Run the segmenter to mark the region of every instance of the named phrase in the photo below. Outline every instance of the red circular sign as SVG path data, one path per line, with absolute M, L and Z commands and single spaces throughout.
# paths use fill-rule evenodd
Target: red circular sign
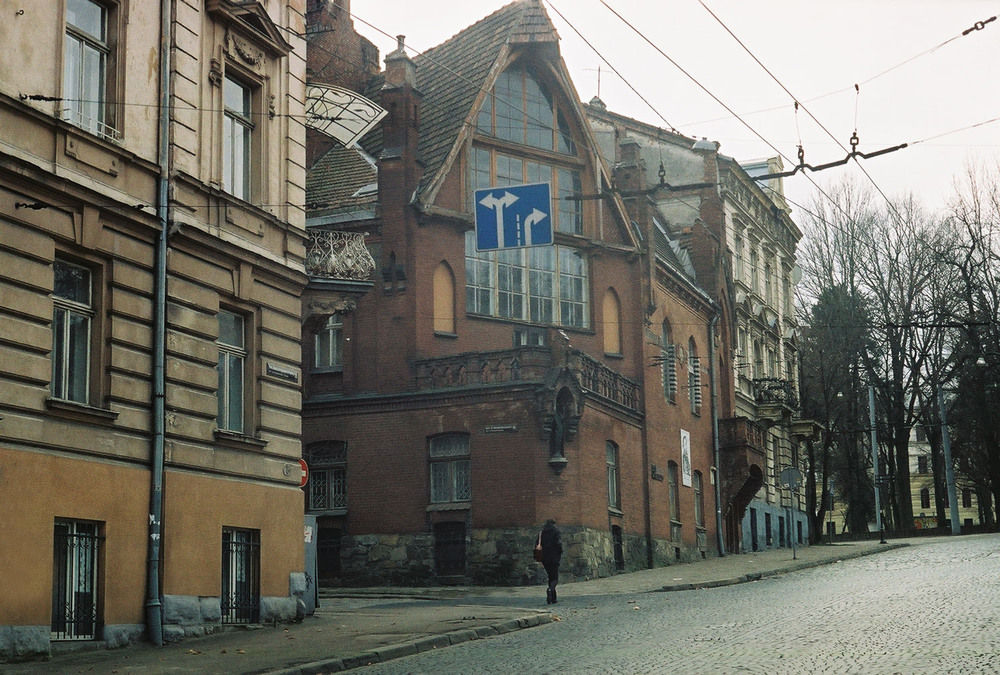
M 309 476 L 309 471 L 307 463 L 304 459 L 300 459 L 299 462 L 301 469 L 300 487 L 303 487 L 307 484 Z

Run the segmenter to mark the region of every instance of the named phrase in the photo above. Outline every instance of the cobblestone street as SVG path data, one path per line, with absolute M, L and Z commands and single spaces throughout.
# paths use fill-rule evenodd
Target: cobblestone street
M 367 675 L 398 673 L 777 673 L 1000 673 L 1000 653 L 996 641 L 996 626 L 1000 625 L 1000 536 L 985 535 L 955 539 L 913 540 L 910 547 L 736 586 L 680 592 L 567 598 L 558 605 L 561 620 L 538 628 L 434 651 L 359 670 Z

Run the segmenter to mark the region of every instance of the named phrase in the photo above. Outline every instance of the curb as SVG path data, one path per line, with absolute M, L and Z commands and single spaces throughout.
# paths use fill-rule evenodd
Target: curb
M 721 587 L 758 581 L 764 578 L 831 564 L 841 561 L 875 554 L 897 549 L 909 547 L 908 543 L 887 544 L 881 548 L 874 548 L 869 550 L 852 552 L 819 560 L 803 562 L 778 569 L 750 573 L 732 578 L 717 580 L 667 585 L 653 592 L 668 592 L 688 590 L 696 590 Z
M 495 624 L 457 630 L 441 634 L 424 637 L 412 642 L 388 645 L 352 656 L 315 661 L 289 668 L 272 671 L 268 671 L 267 675 L 320 675 L 324 673 L 340 672 L 364 666 L 385 662 L 399 658 L 482 638 L 498 635 L 545 624 L 558 620 L 555 614 L 543 612 L 515 619 L 511 619 Z

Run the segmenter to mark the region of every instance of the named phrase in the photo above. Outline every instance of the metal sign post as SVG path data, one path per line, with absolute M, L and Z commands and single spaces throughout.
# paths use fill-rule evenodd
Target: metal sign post
M 791 498 L 797 491 L 802 481 L 802 473 L 797 467 L 786 467 L 781 471 L 780 478 L 780 485 L 790 491 L 788 508 L 789 537 L 792 543 L 793 556 L 793 560 L 797 559 L 796 537 L 793 518 L 794 514 L 791 504 Z

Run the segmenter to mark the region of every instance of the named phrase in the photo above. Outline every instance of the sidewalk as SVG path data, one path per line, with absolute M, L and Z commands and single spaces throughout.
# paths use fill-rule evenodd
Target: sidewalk
M 0 664 L 0 673 L 14 675 L 25 673 L 77 674 L 183 673 L 279 673 L 283 675 L 306 675 L 335 672 L 488 636 L 538 626 L 558 619 L 558 606 L 545 606 L 543 586 L 508 588 L 495 587 L 373 588 L 324 590 L 317 613 L 298 624 L 233 631 L 161 647 L 138 645 L 116 650 L 56 654 L 51 661 L 21 664 Z M 711 559 L 583 582 L 560 584 L 559 592 L 561 604 L 578 597 L 696 589 L 735 584 L 906 546 L 908 543 L 866 541 L 799 548 L 794 558 L 789 548 Z

